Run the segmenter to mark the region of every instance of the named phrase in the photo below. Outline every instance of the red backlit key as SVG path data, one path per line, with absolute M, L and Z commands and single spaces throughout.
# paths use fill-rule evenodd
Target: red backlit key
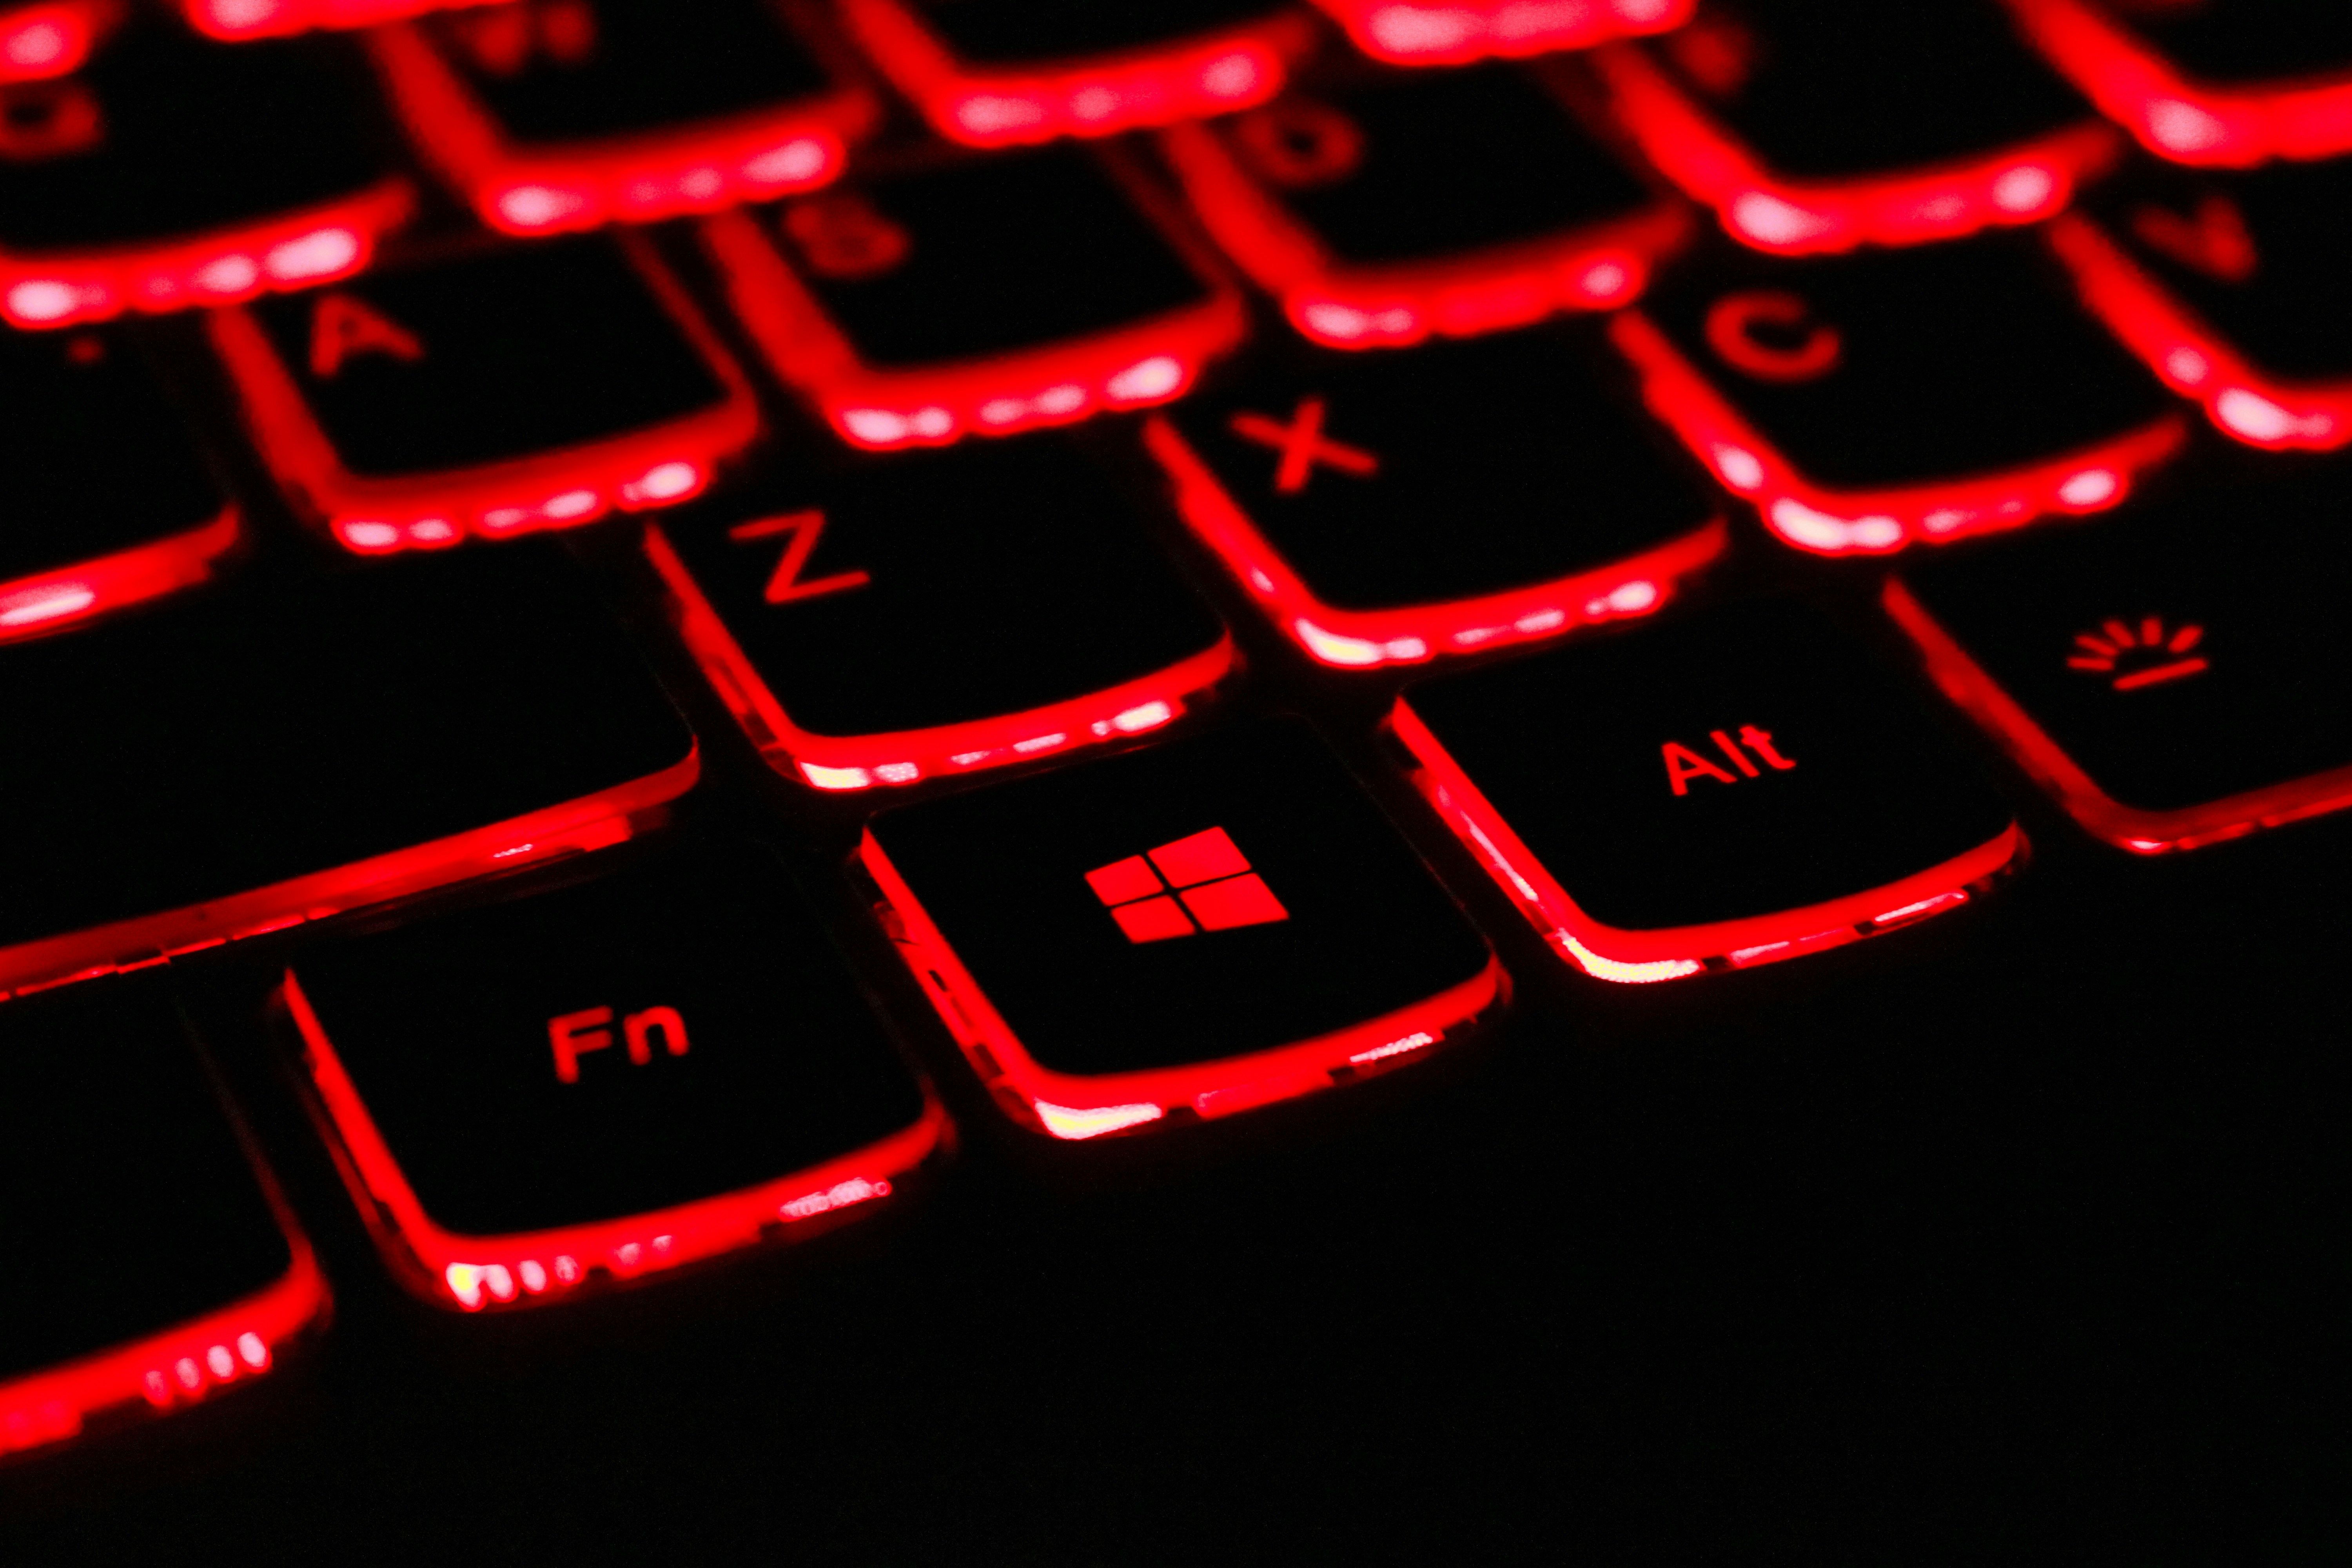
M 299 959 L 282 989 L 331 1136 L 342 1145 L 352 1190 L 397 1274 L 428 1299 L 468 1310 L 565 1300 L 586 1286 L 631 1279 L 774 1237 L 812 1231 L 819 1215 L 875 1212 L 940 1143 L 946 1121 L 896 1052 L 839 956 L 766 852 L 740 846 L 725 857 L 678 851 L 583 881 L 358 937 Z
M 370 554 L 587 523 L 609 511 L 671 505 L 700 492 L 720 463 L 754 439 L 760 420 L 747 381 L 685 293 L 638 236 L 500 247 L 208 318 L 213 341 L 235 376 L 251 431 L 274 470 L 305 510 L 351 549 Z
M 2041 219 L 2064 207 L 2076 185 L 2114 162 L 2123 140 L 2017 37 L 1994 0 L 1708 0 L 1690 26 L 1650 46 L 1617 46 L 1595 55 L 1624 123 L 1667 176 L 1716 210 L 1727 229 L 1745 244 L 1777 252 L 1838 251 L 1865 243 L 1908 245 Z
M 1165 402 L 1184 393 L 1204 363 L 1239 342 L 1244 327 L 1241 300 L 1140 183 L 1071 147 L 1021 152 L 832 188 L 775 207 L 721 214 L 705 221 L 706 240 L 726 277 L 734 306 L 777 372 L 853 444 L 869 447 L 944 443 L 971 433 L 996 434 Z
M 1150 543 L 1131 504 L 1065 437 L 1050 434 L 863 462 L 827 483 L 712 503 L 648 531 L 648 551 L 670 588 L 681 631 L 717 688 L 777 767 L 820 789 L 900 784 L 1029 760 L 1157 729 L 1180 716 L 1232 669 L 1234 648 L 1221 623 Z
M 663 0 L 522 0 L 373 33 L 368 44 L 412 140 L 490 226 L 519 235 L 593 226 L 614 218 L 638 222 L 819 186 L 840 174 L 847 143 L 864 132 L 877 111 L 871 92 L 833 79 L 766 0 L 708 0 L 684 6 Z
M 1401 65 L 1454 65 L 1491 57 L 1524 57 L 1552 50 L 1585 47 L 1612 39 L 1657 32 L 1681 26 L 1691 16 L 1692 0 L 1315 0 L 1345 27 L 1356 47 L 1377 58 Z
M 12 1262 L 0 1292 L 0 1458 L 104 1430 L 134 1415 L 180 1409 L 268 1373 L 290 1340 L 321 1318 L 327 1296 L 310 1247 L 226 1114 L 163 987 L 143 977 L 76 988 L 65 994 L 10 1004 L 0 1015 L 0 1068 L 8 1085 L 0 1100 L 0 1246 Z
M 11 475 L 10 522 L 0 541 L 0 641 L 46 632 L 115 608 L 204 582 L 239 539 L 240 521 L 163 392 L 131 344 L 96 330 L 65 334 L 0 333 L 0 470 Z
M 79 68 L 100 37 L 120 20 L 121 5 L 114 0 L 34 0 L 29 4 L 0 4 L 0 85 L 61 77 Z
M 1827 948 L 1959 906 L 2013 865 L 2022 842 L 2007 807 L 1866 653 L 1797 608 L 1768 604 L 1631 633 L 1408 688 L 1391 715 L 1397 735 L 1422 764 L 1416 782 L 1563 958 L 1599 979 L 1634 984 L 1770 962 Z
M 231 41 L 268 37 L 320 28 L 362 28 L 439 10 L 486 5 L 490 0 L 175 0 L 193 26 L 211 37 Z
M 2188 424 L 2154 377 L 2080 309 L 2061 270 L 2032 237 L 1994 235 L 1948 245 L 1790 261 L 1746 255 L 1690 275 L 1612 323 L 1613 338 L 1641 371 L 1646 400 L 1728 489 L 1751 500 L 1782 541 L 1813 552 L 1877 552 L 2021 523 L 2049 512 L 2090 512 L 2121 500 L 2137 474 L 2178 447 Z
M 1293 62 L 1309 51 L 1315 37 L 1305 17 L 1272 0 L 1122 0 L 1118 4 L 1035 5 L 1018 0 L 837 0 L 840 15 L 853 36 L 943 136 L 978 147 L 1038 142 L 1063 136 L 1094 136 L 1228 110 L 1261 101 L 1280 89 Z
M 2341 602 L 2352 568 L 2342 524 L 2352 482 L 2340 464 L 2263 473 L 2233 484 L 2216 478 L 2093 526 L 2041 533 L 1926 563 L 1887 584 L 1887 605 L 1925 652 L 1929 670 L 2090 833 L 2140 854 L 2189 848 L 2352 804 L 2352 666 L 2341 637 Z
M 362 115 L 368 95 L 363 73 L 330 47 L 298 42 L 235 50 L 196 38 L 163 20 L 134 21 L 104 43 L 85 70 L 68 77 L 0 85 L 0 315 L 16 327 L 51 327 L 135 310 L 173 310 L 308 286 L 352 273 L 367 264 L 378 237 L 408 215 L 411 188 L 379 159 Z
M 1067 1141 L 1224 1114 L 1313 1091 L 1415 1058 L 1501 1000 L 1502 971 L 1483 941 L 1335 758 L 1301 724 L 1263 722 L 885 813 L 871 822 L 861 851 L 906 960 L 1004 1110 L 1025 1125 Z
M 2352 248 L 2339 215 L 2352 196 L 2352 159 L 2315 163 L 2278 163 L 2249 173 L 2192 174 L 2172 169 L 2116 183 L 2086 212 L 2065 216 L 2052 235 L 2090 306 L 2168 384 L 2201 403 L 2217 426 L 2239 440 L 2267 448 L 2338 447 L 2352 437 L 2352 323 L 2343 307 Z
M 2352 12 L 2304 0 L 2128 0 L 2106 5 L 2080 0 L 2009 0 L 2027 34 L 2099 107 L 2159 156 L 2185 163 L 2246 167 L 2273 157 L 2311 158 L 2352 151 Z
M 0 815 L 20 826 L 0 920 L 0 990 L 131 965 L 631 835 L 636 817 L 688 788 L 698 770 L 693 738 L 629 646 L 551 543 L 297 577 L 249 568 L 219 593 L 186 594 L 68 635 L 0 646 L 0 710 L 15 755 L 40 763 L 0 769 Z
M 1153 417 L 1145 437 L 1173 484 L 1181 514 L 1287 635 L 1320 663 L 1359 668 L 1557 636 L 1585 624 L 1651 612 L 1726 546 L 1727 530 L 1710 486 L 1627 404 L 1614 366 L 1591 330 L 1540 330 L 1430 345 L 1407 355 L 1317 354 Z
M 1522 324 L 1556 311 L 1618 306 L 1640 293 L 1656 258 L 1680 242 L 1689 226 L 1685 210 L 1626 172 L 1536 79 L 1507 66 L 1467 70 L 1379 76 L 1320 95 L 1296 93 L 1214 126 L 1184 125 L 1167 132 L 1162 143 L 1204 223 L 1234 259 L 1279 301 L 1300 331 L 1332 347 L 1370 347 L 1413 342 L 1433 332 L 1460 335 Z

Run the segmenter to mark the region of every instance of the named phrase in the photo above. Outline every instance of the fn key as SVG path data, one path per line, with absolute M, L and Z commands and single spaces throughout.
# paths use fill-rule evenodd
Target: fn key
M 1798 956 L 1958 907 L 2012 865 L 2022 841 L 2008 809 L 1900 689 L 1873 668 L 1867 654 L 1796 608 L 1768 604 L 1613 638 L 1409 688 L 1392 712 L 1395 732 L 1423 766 L 1418 782 L 1447 821 L 1568 960 L 1601 980 L 1644 984 Z
M 940 1144 L 945 1119 L 893 1048 L 845 966 L 771 860 L 740 851 L 679 853 L 565 887 L 362 936 L 299 961 L 282 985 L 320 1104 L 355 1198 L 394 1270 L 428 1299 L 468 1310 L 548 1301 L 807 1228 L 819 1217 L 875 1209 Z

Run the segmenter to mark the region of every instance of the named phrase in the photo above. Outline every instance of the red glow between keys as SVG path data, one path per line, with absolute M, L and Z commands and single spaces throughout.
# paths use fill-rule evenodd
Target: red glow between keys
M 2021 831 L 2013 824 L 1976 849 L 1880 888 L 1772 914 L 1662 930 L 1624 930 L 1603 925 L 1584 912 L 1492 805 L 1402 697 L 1390 713 L 1391 729 L 1418 763 L 1413 780 L 1451 828 L 1562 957 L 1590 976 L 1618 984 L 1651 984 L 1686 977 L 1711 969 L 1742 968 L 1825 950 L 1958 907 L 2014 868 L 2025 847 Z
M 229 42 L 287 35 L 319 28 L 347 29 L 372 26 L 436 11 L 487 4 L 491 0 L 178 0 L 190 23 L 205 35 Z
M 561 1300 L 598 1274 L 616 1283 L 751 1246 L 812 1219 L 885 1201 L 941 1146 L 949 1124 L 943 1110 L 927 1096 L 924 1117 L 914 1125 L 845 1156 L 743 1189 L 613 1220 L 493 1237 L 462 1236 L 440 1227 L 426 1214 L 338 1057 L 324 1028 L 290 969 L 278 992 L 298 1030 L 347 1186 L 382 1250 L 414 1288 L 439 1304 L 471 1311 Z
M 2191 165 L 2250 167 L 2273 158 L 2316 159 L 2352 150 L 2352 77 L 2344 74 L 2263 88 L 2231 89 L 2195 80 L 2179 72 L 2141 37 L 2079 0 L 2007 0 L 2031 41 L 2108 117 L 2128 129 L 2148 152 L 2174 162 Z
M 1996 738 L 2023 769 L 2088 832 L 2111 844 L 2143 856 L 2189 849 L 2352 806 L 2352 767 L 2339 768 L 2184 808 L 2158 811 L 2128 806 L 2106 794 L 1942 626 L 1898 579 L 1888 579 L 1882 596 L 1889 614 L 1921 649 L 1930 676 L 1943 691 Z M 2195 643 L 2182 642 L 2176 651 L 2185 651 Z
M 156 1335 L 0 1384 L 0 1457 L 77 1437 L 93 1418 L 142 1405 L 159 1413 L 194 1404 L 224 1387 L 250 1381 L 271 1370 L 282 1347 L 320 1319 L 328 1304 L 327 1289 L 309 1242 L 292 1224 L 281 1198 L 265 1183 L 272 1208 L 278 1211 L 293 1258 L 289 1270 L 278 1282 L 239 1302 Z
M 536 150 L 513 144 L 439 52 L 413 26 L 372 32 L 366 39 L 377 69 L 411 138 L 487 224 L 507 233 L 529 236 L 702 212 L 819 187 L 840 175 L 848 143 L 865 135 L 878 112 L 871 94 L 848 87 L 803 102 L 659 133 Z
M 56 328 L 110 318 L 130 310 L 156 312 L 234 303 L 268 292 L 298 290 L 353 275 L 370 264 L 377 239 L 406 220 L 414 202 L 408 182 L 394 176 L 361 195 L 308 211 L 223 229 L 204 237 L 70 253 L 0 254 L 0 316 L 17 328 Z
M 2084 301 L 2116 336 L 2172 389 L 2200 403 L 2216 426 L 2236 439 L 2267 449 L 2332 449 L 2352 439 L 2352 380 L 2332 383 L 2285 383 L 2264 375 L 2088 219 L 2071 213 L 2051 226 L 2052 247 L 2073 271 Z
M 1922 541 L 1937 542 L 1991 530 L 2019 526 L 2049 513 L 2085 514 L 2108 509 L 2124 500 L 2137 476 L 2172 455 L 2187 437 L 2185 422 L 2174 415 L 2080 452 L 1996 474 L 1866 492 L 1832 491 L 1810 483 L 1748 424 L 1649 320 L 1631 310 L 1610 322 L 1612 339 L 1640 373 L 1645 402 L 1727 488 L 1754 502 L 1770 531 L 1790 545 L 1816 553 L 1885 553 Z
M 0 989 L 16 995 L 141 967 L 180 954 L 255 936 L 562 854 L 609 847 L 633 837 L 644 815 L 690 789 L 699 773 L 698 752 L 691 752 L 678 763 L 644 778 L 505 821 L 211 901 L 0 949 Z
M 1285 634 L 1318 662 L 1334 668 L 1367 668 L 1559 636 L 1580 626 L 1651 613 L 1667 602 L 1682 581 L 1711 563 L 1728 546 L 1728 524 L 1718 516 L 1688 535 L 1611 566 L 1510 592 L 1439 604 L 1375 611 L 1346 610 L 1323 603 L 1295 573 L 1170 421 L 1156 416 L 1146 426 L 1144 442 L 1175 487 L 1178 512 L 1193 532 L 1215 552 Z
M 2065 208 L 2078 184 L 2113 163 L 2122 146 L 2111 127 L 2096 123 L 2074 126 L 1965 162 L 1923 171 L 1829 183 L 1784 180 L 1756 161 L 1728 131 L 1683 92 L 1647 56 L 1629 45 L 1601 50 L 1594 56 L 1623 121 L 1658 168 L 1689 195 L 1716 210 L 1727 232 L 1750 247 L 1780 254 L 1838 252 L 1866 243 L 1900 246 L 1958 237 L 1988 227 L 2032 224 Z
M 51 572 L 0 583 L 0 641 L 39 635 L 118 608 L 208 581 L 219 558 L 236 545 L 241 535 L 240 515 L 233 504 L 209 521 L 183 533 Z
M 726 211 L 703 221 L 704 242 L 723 274 L 730 304 L 778 374 L 801 391 L 849 444 L 868 449 L 944 445 L 971 434 L 1001 435 L 1170 402 L 1189 391 L 1203 364 L 1241 342 L 1246 317 L 1239 294 L 1219 282 L 1200 304 L 1087 338 L 1009 353 L 985 362 L 898 372 L 866 366 L 747 214 Z
M 349 471 L 304 400 L 300 387 L 257 323 L 242 310 L 212 312 L 205 322 L 211 340 L 236 379 L 249 429 L 278 480 L 347 548 L 362 555 L 455 545 L 468 536 L 499 538 L 593 522 L 614 509 L 635 511 L 682 503 L 702 493 L 724 462 L 757 439 L 761 420 L 750 384 L 686 292 L 635 234 L 625 232 L 621 239 L 652 291 L 727 392 L 719 404 L 671 423 L 580 446 L 436 474 L 375 479 Z
M 1403 1009 L 1320 1037 L 1223 1061 L 1129 1072 L 1083 1076 L 1055 1072 L 1035 1061 L 961 961 L 869 831 L 861 838 L 860 858 L 886 900 L 901 955 L 976 1071 L 1015 1120 L 1059 1140 L 1082 1141 L 1163 1122 L 1174 1115 L 1213 1118 L 1325 1089 L 1402 1063 L 1444 1041 L 1449 1030 L 1465 1026 L 1503 999 L 1504 972 L 1497 959 L 1474 978 Z
M 1691 226 L 1682 208 L 1664 205 L 1615 223 L 1435 260 L 1378 266 L 1352 266 L 1339 261 L 1270 194 L 1248 174 L 1218 133 L 1206 127 L 1182 124 L 1162 133 L 1162 148 L 1210 233 L 1252 279 L 1281 301 L 1286 317 L 1302 334 L 1327 346 L 1350 349 L 1410 345 L 1432 335 L 1467 336 L 1524 325 L 1561 311 L 1610 309 L 1629 303 L 1645 289 L 1654 264 L 1681 247 Z
M 1240 109 L 1263 101 L 1282 89 L 1291 63 L 1309 52 L 1315 39 L 1304 18 L 1285 14 L 1159 48 L 1068 62 L 1055 68 L 997 72 L 960 61 L 911 8 L 896 0 L 842 0 L 841 16 L 856 40 L 919 108 L 940 134 L 961 143 L 985 147 L 1048 141 L 1062 136 L 1094 137 Z
M 1586 47 L 1612 39 L 1670 30 L 1688 20 L 1696 0 L 1316 0 L 1320 6 L 1342 23 L 1357 47 L 1374 58 L 1397 65 L 1453 65 L 1494 56 L 1522 57 L 1555 50 Z
M 1233 672 L 1235 653 L 1229 633 L 1211 647 L 1152 675 L 1077 699 L 1012 714 L 921 730 L 860 736 L 828 736 L 807 731 L 792 721 L 656 523 L 647 522 L 645 543 L 648 556 L 670 592 L 673 620 L 706 676 L 749 736 L 777 769 L 821 791 L 852 791 L 1002 766 L 1148 732 L 1173 722 Z
M 55 0 L 51 3 L 17 6 L 0 6 L 0 84 L 46 79 L 65 76 L 79 68 L 88 58 L 104 14 L 99 0 Z

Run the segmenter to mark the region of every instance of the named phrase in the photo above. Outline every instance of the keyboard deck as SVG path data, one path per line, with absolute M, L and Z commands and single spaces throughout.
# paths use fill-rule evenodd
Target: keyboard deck
M 2352 857 L 2352 664 L 2339 631 L 2352 424 L 2337 204 L 2352 165 L 2352 43 L 2254 0 L 1594 1 L 1591 5 L 928 0 L 0 0 L 0 815 L 16 826 L 0 923 L 0 1561 L 551 1559 L 752 1561 L 1917 1560 L 2118 1553 L 2147 1561 L 2325 1555 L 2347 1531 L 2332 1365 L 2346 1298 L 2343 893 Z

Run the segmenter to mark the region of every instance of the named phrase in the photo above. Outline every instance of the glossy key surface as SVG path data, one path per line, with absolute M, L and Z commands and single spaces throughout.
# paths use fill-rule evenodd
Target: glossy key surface
M 1060 1138 L 1086 1138 L 1184 1115 L 1213 1115 L 1313 1089 L 1429 1047 L 1495 999 L 1496 977 L 1487 948 L 1410 849 L 1313 734 L 1297 722 L 1263 722 L 885 813 L 869 824 L 863 857 L 894 910 L 906 953 L 982 1072 L 1017 1116 Z
M 1115 6 L 1100 6 L 1085 0 L 1052 0 L 1043 5 L 1010 0 L 917 0 L 912 8 L 964 58 L 993 65 L 1036 64 L 1092 55 L 1149 48 L 1190 37 L 1263 20 L 1278 7 L 1265 0 L 1142 0 Z
M 722 849 L 682 847 L 560 887 L 363 934 L 297 959 L 288 992 L 327 1115 L 361 1172 L 362 1203 L 382 1206 L 402 1264 L 431 1295 L 465 1306 L 562 1296 L 597 1272 L 623 1278 L 743 1245 L 787 1223 L 887 1196 L 894 1179 L 928 1154 L 937 1135 L 924 1097 L 826 938 L 770 856 L 740 843 Z
M 1424 767 L 1423 788 L 1503 879 L 1517 876 L 1522 902 L 1566 957 L 1602 978 L 1633 981 L 1672 979 L 1713 961 L 1743 963 L 1785 957 L 1964 889 L 2005 866 L 2016 850 L 2010 812 L 1975 768 L 1862 648 L 1800 608 L 1777 602 L 1727 608 L 1412 686 L 1399 701 L 1396 728 Z
M 269 300 L 212 322 L 213 335 L 236 377 L 250 424 L 278 475 L 351 547 L 364 550 L 446 544 L 468 532 L 489 536 L 590 521 L 610 508 L 659 504 L 691 493 L 758 428 L 747 387 L 693 310 L 651 258 L 601 237 L 575 237 L 478 251 L 452 259 L 377 274 L 308 296 Z
M 376 234 L 406 212 L 407 195 L 391 174 L 367 120 L 364 76 L 333 44 L 278 43 L 233 49 L 194 37 L 169 21 L 149 18 L 123 27 L 79 75 L 6 88 L 6 155 L 0 160 L 0 300 L 12 324 L 37 327 L 131 310 L 164 310 L 212 303 L 348 272 L 364 260 Z
M 1607 152 L 1545 84 L 1514 66 L 1488 65 L 1455 70 L 1386 74 L 1292 94 L 1211 126 L 1179 127 L 1166 135 L 1167 151 L 1203 221 L 1237 263 L 1282 300 L 1294 323 L 1314 340 L 1341 347 L 1410 342 L 1435 331 L 1458 334 L 1517 324 L 1557 310 L 1621 303 L 1640 291 L 1654 258 L 1682 237 L 1683 216 Z
M 870 94 L 835 81 L 775 6 L 754 0 L 678 7 L 651 0 L 527 0 L 524 4 L 464 10 L 371 37 L 371 47 L 412 139 L 459 184 L 490 226 L 519 234 L 591 226 L 617 216 L 639 221 L 815 186 L 839 174 L 846 143 L 876 117 Z
M 1040 756 L 1158 728 L 1225 673 L 1233 658 L 1223 625 L 1149 540 L 1139 508 L 1066 436 L 1046 433 L 845 465 L 824 482 L 717 500 L 662 524 L 654 557 L 688 612 L 682 627 L 720 686 L 747 695 L 746 720 L 780 766 L 825 788 L 907 782 Z
M 778 372 L 858 446 L 940 443 L 976 430 L 1000 434 L 1037 424 L 1067 422 L 1105 408 L 1161 403 L 1188 386 L 1202 362 L 1240 339 L 1240 304 L 1143 209 L 1110 167 L 1085 150 L 1058 147 L 1005 153 L 842 185 L 742 216 L 722 215 L 707 230 L 736 306 Z
M 65 334 L 7 333 L 0 338 L 0 470 L 9 475 L 8 521 L 0 533 L 0 637 L 29 634 L 201 581 L 238 538 L 237 518 L 182 417 L 136 345 L 95 331 Z
M 2352 158 L 2317 162 L 2278 162 L 2243 172 L 2152 167 L 2117 180 L 2055 236 L 2088 300 L 2116 332 L 2176 389 L 2202 402 L 2223 431 L 2257 446 L 2332 447 L 2352 438 L 2352 329 L 2341 302 L 2352 246 L 2339 215 L 2352 190 Z
M 475 561 L 443 557 L 331 576 L 241 574 L 230 586 L 61 636 L 0 647 L 0 711 L 22 757 L 38 754 L 41 765 L 0 768 L 0 811 L 26 826 L 0 900 L 0 979 L 16 984 L 213 941 L 541 856 L 564 844 L 625 836 L 627 814 L 680 792 L 694 777 L 694 740 L 568 562 L 539 546 Z
M 2187 75 L 2220 85 L 2244 88 L 2268 83 L 2292 83 L 2299 79 L 2352 68 L 2352 16 L 2333 6 L 2313 6 L 2288 0 L 2191 0 L 2188 3 L 2115 6 L 2127 27 L 2148 41 Z
M 290 1236 L 194 1052 L 193 1038 L 163 984 L 151 976 L 76 987 L 58 995 L 8 1004 L 0 1019 L 0 1243 L 16 1261 L 0 1291 L 0 1456 L 63 1440 L 124 1407 L 170 1409 L 267 1371 L 280 1342 L 310 1321 L 323 1305 L 322 1287 L 306 1245 Z
M 2097 522 L 1906 569 L 1888 597 L 1899 621 L 1922 643 L 1933 670 L 2090 831 L 2143 853 L 2203 843 L 2352 801 L 2352 662 L 2343 652 L 2336 611 L 2348 563 L 2340 520 L 2352 490 L 2340 461 L 2224 477 Z
M 1730 256 L 1685 275 L 1617 324 L 1617 340 L 1643 369 L 1650 403 L 1729 487 L 1756 498 L 1778 533 L 1804 548 L 1882 549 L 2055 510 L 2091 510 L 2121 498 L 2134 472 L 2170 452 L 2181 426 L 2163 386 L 2081 307 L 2063 272 L 2032 236 L 1997 235 L 1952 244 L 1796 260 Z
M 1157 416 L 1146 440 L 1168 474 L 1185 519 L 1294 639 L 1325 663 L 1363 666 L 1469 650 L 1653 609 L 1726 542 L 1718 504 L 1696 471 L 1632 405 L 1630 382 L 1592 330 L 1535 330 L 1428 345 L 1407 354 L 1298 353 Z

